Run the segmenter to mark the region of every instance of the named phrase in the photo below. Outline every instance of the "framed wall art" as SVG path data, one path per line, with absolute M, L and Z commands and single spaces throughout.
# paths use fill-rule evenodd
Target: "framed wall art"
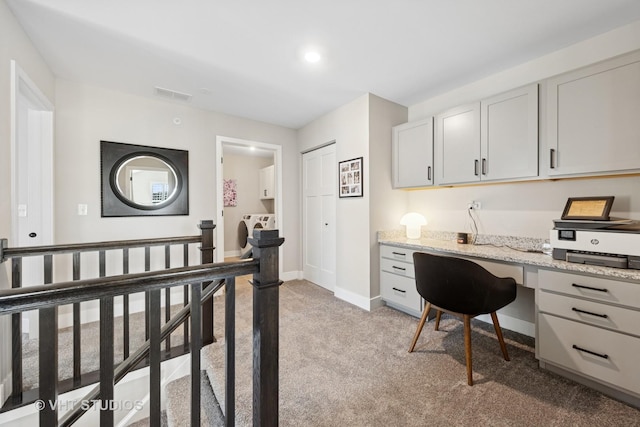
M 363 157 L 362 157 L 352 159 L 339 162 L 339 198 L 356 197 L 363 197 Z

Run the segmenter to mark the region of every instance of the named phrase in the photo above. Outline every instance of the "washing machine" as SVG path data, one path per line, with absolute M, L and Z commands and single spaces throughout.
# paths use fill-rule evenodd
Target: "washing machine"
M 241 252 L 243 254 L 252 248 L 248 241 L 248 237 L 253 236 L 253 230 L 258 223 L 260 217 L 264 214 L 244 214 L 238 226 L 238 243 L 240 247 Z M 259 228 L 262 228 L 261 224 Z
M 261 214 L 258 218 L 258 224 L 260 224 L 260 227 L 255 226 L 258 228 L 269 229 L 275 229 L 276 227 L 276 221 L 275 214 Z

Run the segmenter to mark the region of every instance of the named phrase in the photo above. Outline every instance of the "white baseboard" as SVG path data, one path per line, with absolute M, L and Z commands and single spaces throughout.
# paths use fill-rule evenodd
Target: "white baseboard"
M 235 250 L 231 251 L 225 251 L 224 253 L 224 257 L 226 258 L 233 257 L 237 257 L 242 255 L 242 252 L 239 250 Z
M 372 300 L 340 287 L 336 286 L 334 289 L 334 296 L 345 301 L 350 303 L 365 310 L 370 311 L 371 307 Z
M 299 280 L 303 279 L 303 272 L 301 271 L 291 271 L 287 272 L 282 272 L 280 279 L 280 280 L 285 281 L 295 280 Z
M 4 405 L 5 401 L 9 397 L 11 393 L 12 379 L 11 373 L 10 373 L 4 378 L 3 378 L 1 383 L 0 384 L 0 406 Z
M 502 314 L 498 312 L 498 319 L 501 328 L 517 332 L 531 337 L 535 337 L 535 324 L 527 321 Z M 487 323 L 492 324 L 492 321 L 490 315 L 480 315 L 475 318 Z

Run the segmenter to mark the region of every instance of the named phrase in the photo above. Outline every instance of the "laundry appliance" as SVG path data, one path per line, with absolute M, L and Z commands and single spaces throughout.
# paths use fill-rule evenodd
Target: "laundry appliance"
M 275 214 L 244 214 L 238 226 L 238 243 L 243 257 L 250 251 L 251 247 L 248 238 L 253 236 L 253 229 L 274 229 L 276 223 L 275 218 Z

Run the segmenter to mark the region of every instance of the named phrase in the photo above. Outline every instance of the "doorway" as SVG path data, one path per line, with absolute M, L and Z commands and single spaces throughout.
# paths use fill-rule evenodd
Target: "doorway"
M 335 142 L 326 146 L 304 153 L 302 159 L 303 201 L 303 272 L 304 278 L 333 292 L 336 284 L 336 210 L 337 173 L 336 166 Z
M 216 203 L 217 210 L 216 215 L 216 241 L 215 262 L 224 262 L 226 249 L 225 246 L 225 221 L 227 220 L 224 215 L 224 163 L 223 152 L 232 148 L 238 150 L 249 150 L 253 149 L 271 153 L 273 164 L 274 183 L 275 193 L 273 196 L 273 213 L 275 216 L 275 227 L 279 230 L 280 236 L 283 236 L 283 232 L 282 183 L 282 147 L 278 145 L 229 137 L 217 136 L 216 141 L 216 192 L 217 196 Z M 282 276 L 283 270 L 283 259 L 281 255 L 279 258 L 279 268 Z M 256 191 L 255 195 L 248 195 L 238 194 L 238 197 L 253 197 L 258 198 L 258 192 Z M 238 227 L 238 219 L 228 224 L 234 227 Z M 251 214 L 260 212 L 241 212 L 241 214 Z M 282 246 L 280 252 L 282 255 Z
M 11 229 L 13 245 L 20 247 L 53 244 L 53 105 L 15 61 L 11 61 L 11 212 Z M 22 286 L 43 284 L 43 260 L 38 258 L 25 258 L 23 262 Z M 24 331 L 29 331 L 30 338 L 38 338 L 37 312 L 28 312 L 23 314 Z

